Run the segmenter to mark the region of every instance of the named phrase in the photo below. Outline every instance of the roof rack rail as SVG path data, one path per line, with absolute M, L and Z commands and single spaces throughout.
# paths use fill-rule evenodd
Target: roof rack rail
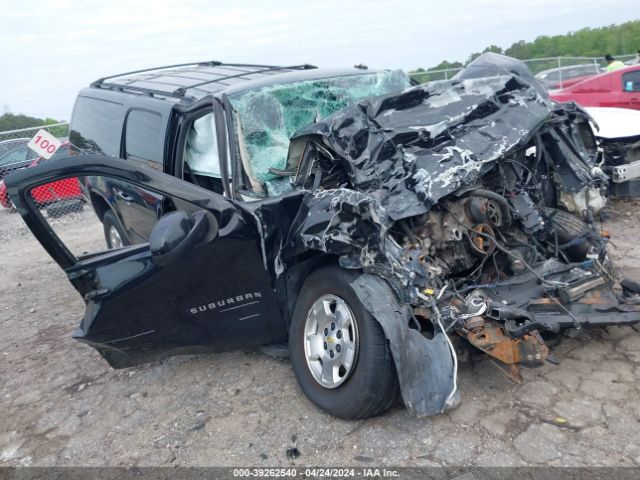
M 149 68 L 136 70 L 104 77 L 103 77 L 91 83 L 91 86 L 96 86 L 103 83 L 106 80 L 139 73 L 142 73 L 160 70 L 190 66 L 217 66 L 222 65 L 222 62 L 214 60 L 209 61 L 199 62 L 194 62 L 156 67 Z
M 121 91 L 130 91 L 142 93 L 152 96 L 158 95 L 167 97 L 180 98 L 184 98 L 188 89 L 200 87 L 211 83 L 222 82 L 228 79 L 241 77 L 257 73 L 262 73 L 279 70 L 304 70 L 317 68 L 315 65 L 305 64 L 290 66 L 282 66 L 251 64 L 224 63 L 216 60 L 202 62 L 194 62 L 142 69 L 109 76 L 103 77 L 91 83 L 91 87 L 110 89 Z M 256 69 L 241 72 L 236 74 L 216 77 L 210 80 L 206 80 L 187 86 L 182 86 L 172 91 L 164 91 L 140 86 L 116 83 L 105 81 L 117 78 L 141 73 L 154 72 L 174 68 L 187 67 L 194 66 L 251 67 Z
M 263 73 L 276 70 L 304 70 L 317 68 L 316 66 L 308 64 L 303 64 L 299 65 L 278 67 L 274 66 L 266 66 L 265 68 L 257 70 L 239 73 L 201 82 L 185 87 L 181 87 L 173 91 L 172 94 L 180 97 L 185 95 L 187 89 L 200 87 L 208 84 L 213 83 L 257 73 Z M 247 65 L 242 65 L 224 64 L 224 66 L 249 66 Z

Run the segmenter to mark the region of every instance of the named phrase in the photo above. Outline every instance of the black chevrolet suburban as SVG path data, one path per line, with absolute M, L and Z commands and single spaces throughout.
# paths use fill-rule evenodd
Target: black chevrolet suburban
M 112 156 L 153 168 L 233 199 L 250 202 L 289 191 L 291 172 L 287 170 L 288 140 L 296 130 L 364 98 L 403 89 L 409 85 L 409 78 L 400 71 L 372 72 L 363 66 L 337 70 L 319 69 L 309 64 L 286 67 L 259 65 L 229 64 L 214 61 L 194 64 L 185 64 L 137 71 L 99 79 L 79 93 L 73 111 L 69 137 L 75 151 Z M 167 209 L 159 197 L 122 183 L 111 182 L 107 185 L 88 184 L 91 203 L 103 223 L 108 246 L 114 247 L 147 241 L 154 225 Z
M 292 367 L 303 392 L 322 409 L 344 418 L 363 418 L 385 412 L 400 394 L 406 407 L 419 417 L 453 409 L 460 401 L 456 362 L 476 351 L 487 355 L 514 381 L 522 381 L 520 367 L 541 367 L 549 356 L 548 342 L 568 327 L 640 323 L 640 284 L 622 278 L 608 256 L 607 238 L 599 233 L 594 220 L 604 204 L 607 179 L 598 166 L 598 154 L 587 114 L 574 104 L 555 104 L 522 62 L 495 54 L 483 54 L 452 80 L 412 86 L 404 72 L 362 69 L 324 70 L 305 65 L 286 67 L 207 63 L 172 66 L 103 78 L 80 92 L 73 113 L 70 139 L 76 155 L 19 171 L 6 178 L 9 194 L 20 215 L 86 301 L 86 312 L 74 337 L 94 347 L 113 367 L 124 367 L 171 355 L 230 350 L 287 340 Z M 54 220 L 35 201 L 41 189 L 54 191 L 61 180 L 79 190 L 93 207 Z

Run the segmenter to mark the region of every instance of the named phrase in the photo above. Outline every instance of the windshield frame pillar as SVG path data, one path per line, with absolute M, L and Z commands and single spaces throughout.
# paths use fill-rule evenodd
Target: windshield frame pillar
M 229 180 L 227 152 L 227 136 L 225 130 L 225 120 L 224 109 L 221 101 L 219 98 L 215 98 L 213 105 L 213 110 L 215 125 L 215 132 L 217 139 L 218 153 L 218 157 L 220 165 L 220 169 L 221 181 L 225 196 L 230 199 L 234 198 Z

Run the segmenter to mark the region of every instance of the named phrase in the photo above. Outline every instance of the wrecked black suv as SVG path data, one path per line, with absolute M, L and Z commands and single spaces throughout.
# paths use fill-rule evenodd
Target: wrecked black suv
M 225 196 L 246 201 L 259 200 L 291 191 L 290 172 L 286 171 L 289 139 L 297 130 L 364 98 L 398 91 L 409 86 L 409 78 L 401 71 L 372 72 L 363 66 L 346 69 L 320 69 L 308 64 L 285 67 L 221 63 L 214 61 L 157 68 L 101 78 L 79 93 L 72 114 L 70 136 L 74 151 L 118 157 L 132 163 L 153 168 Z M 91 182 L 89 200 L 102 221 L 108 246 L 114 247 L 147 241 L 156 222 L 166 210 L 158 198 L 146 196 L 137 186 L 111 182 L 104 185 Z
M 632 324 L 640 321 L 635 282 L 622 279 L 607 257 L 607 239 L 596 230 L 594 218 L 603 206 L 607 177 L 596 164 L 597 151 L 588 115 L 573 104 L 555 105 L 521 62 L 486 53 L 452 80 L 410 87 L 400 72 L 365 72 L 331 74 L 318 70 L 308 78 L 295 71 L 190 97 L 199 86 L 168 90 L 165 81 L 121 80 L 117 87 L 96 84 L 93 89 L 170 103 L 163 120 L 161 167 L 151 168 L 131 159 L 127 134 L 119 150 L 72 157 L 16 173 L 7 179 L 10 196 L 27 224 L 83 296 L 88 307 L 75 337 L 95 347 L 113 367 L 123 367 L 169 355 L 227 350 L 288 339 L 293 370 L 305 394 L 320 407 L 343 418 L 362 418 L 386 411 L 400 392 L 406 407 L 419 417 L 444 411 L 458 405 L 457 358 L 467 345 L 486 353 L 514 380 L 520 380 L 520 368 L 541 366 L 550 352 L 545 341 L 563 329 L 588 325 Z M 76 213 L 81 222 L 45 218 L 30 192 L 62 178 L 77 178 L 96 211 Z M 103 236 L 103 221 L 111 214 L 122 240 Z M 72 141 L 83 150 L 102 144 L 79 131 Z M 192 81 L 201 77 L 187 67 L 177 67 L 171 75 Z M 146 146 L 142 134 L 130 140 Z M 188 114 L 201 105 L 200 116 Z

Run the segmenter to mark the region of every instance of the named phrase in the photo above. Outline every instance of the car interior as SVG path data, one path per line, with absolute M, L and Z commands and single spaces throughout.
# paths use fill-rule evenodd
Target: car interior
M 220 194 L 223 194 L 217 141 L 214 126 L 213 112 L 209 112 L 193 121 L 188 131 L 184 154 L 184 179 L 202 187 Z
M 184 149 L 183 162 L 183 179 L 219 194 L 224 194 L 221 177 L 218 145 L 215 128 L 214 112 L 208 112 L 194 120 L 190 125 Z M 242 167 L 246 190 L 242 196 L 245 201 L 254 201 L 267 197 L 274 197 L 291 190 L 290 179 L 296 168 L 283 170 L 259 164 L 255 165 L 249 152 L 245 139 L 245 134 L 237 116 L 234 117 L 235 129 L 238 134 L 239 155 Z M 231 165 L 227 170 L 231 173 Z

